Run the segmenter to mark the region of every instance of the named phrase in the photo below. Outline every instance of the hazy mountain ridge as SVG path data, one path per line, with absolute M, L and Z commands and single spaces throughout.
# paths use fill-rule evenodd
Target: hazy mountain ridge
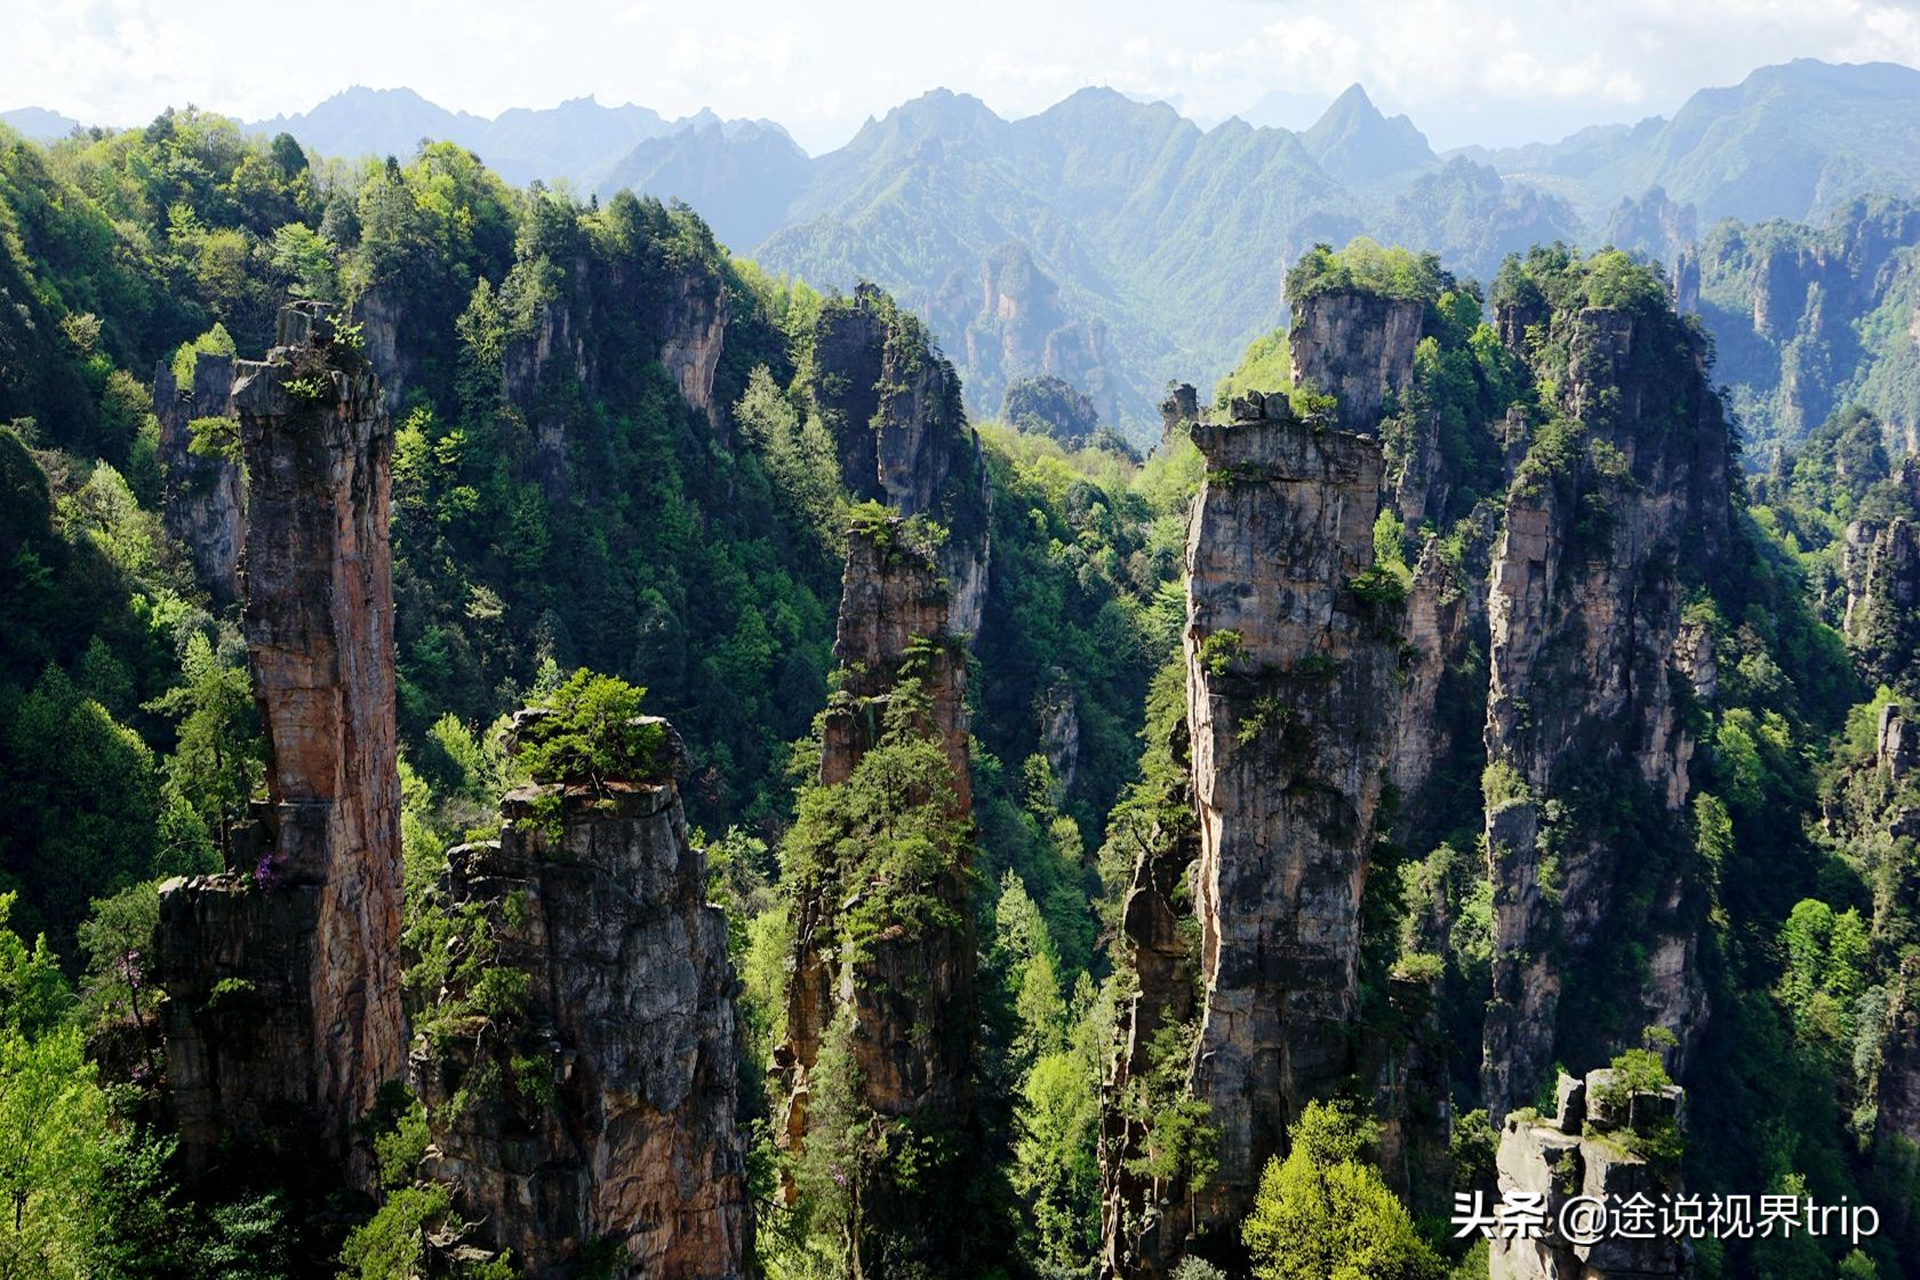
M 687 201 L 726 244 L 777 272 L 843 291 L 868 278 L 931 317 L 937 337 L 956 357 L 975 409 L 992 411 L 1012 378 L 1046 373 L 1072 380 L 1140 441 L 1152 434 L 1152 407 L 1169 378 L 1217 379 L 1251 340 L 1281 323 L 1283 267 L 1316 241 L 1342 243 L 1358 234 L 1440 253 L 1452 269 L 1488 281 L 1506 254 L 1539 242 L 1620 243 L 1675 269 L 1696 231 L 1721 218 L 1823 220 L 1862 195 L 1920 196 L 1920 72 L 1891 64 L 1833 65 L 1804 60 L 1757 70 L 1736 86 L 1700 90 L 1670 119 L 1588 127 L 1553 143 L 1435 153 L 1411 118 L 1386 115 L 1354 84 L 1300 132 L 1232 119 L 1204 130 L 1163 102 L 1143 102 L 1110 88 L 1084 88 L 1037 115 L 1008 121 L 973 96 L 937 89 L 868 121 L 843 148 L 811 158 L 773 121 L 723 121 L 709 110 L 673 122 L 642 106 L 605 107 L 588 98 L 487 119 L 438 107 L 410 90 L 349 89 L 305 113 L 246 126 L 252 131 L 290 131 L 321 154 L 409 156 L 423 137 L 446 138 L 470 149 L 510 181 L 565 178 L 605 200 L 620 189 Z M 1299 110 L 1298 94 L 1249 108 L 1257 119 Z M 45 130 L 71 123 L 43 111 L 21 126 Z M 1013 246 L 1025 257 L 1011 275 L 996 267 Z M 1021 283 L 1016 293 L 996 292 L 1001 278 Z
M 409 157 L 423 139 L 453 141 L 479 155 L 489 166 L 511 182 L 565 179 L 589 190 L 639 145 L 680 132 L 716 127 L 730 133 L 745 127 L 786 135 L 778 126 L 766 121 L 723 121 L 708 109 L 674 121 L 639 105 L 605 106 L 590 96 L 568 100 L 548 109 L 512 108 L 493 118 L 446 110 L 408 88 L 374 89 L 357 86 L 326 99 L 310 111 L 242 125 L 252 133 L 294 133 L 309 149 L 349 158 L 365 155 Z

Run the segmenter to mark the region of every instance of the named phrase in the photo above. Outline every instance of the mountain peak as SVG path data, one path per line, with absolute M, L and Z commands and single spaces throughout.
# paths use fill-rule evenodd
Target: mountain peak
M 1426 139 L 1405 114 L 1389 118 L 1379 111 L 1360 83 L 1354 83 L 1334 100 L 1320 118 L 1300 136 L 1304 147 L 1330 176 L 1348 184 L 1369 185 L 1435 168 L 1438 162 Z

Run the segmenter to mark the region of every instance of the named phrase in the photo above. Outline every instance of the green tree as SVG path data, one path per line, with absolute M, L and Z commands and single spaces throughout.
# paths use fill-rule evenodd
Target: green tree
M 243 817 L 249 799 L 264 779 L 264 744 L 257 727 L 257 714 L 246 667 L 223 661 L 203 632 L 190 635 L 183 658 L 183 682 L 149 705 L 151 709 L 178 719 L 178 746 L 166 764 L 170 781 L 215 836 L 223 858 L 230 861 L 233 825 Z
M 1441 1280 L 1446 1271 L 1440 1258 L 1419 1235 L 1412 1220 L 1375 1168 L 1361 1160 L 1362 1149 L 1374 1140 L 1374 1127 L 1344 1105 L 1313 1101 L 1289 1130 L 1290 1151 L 1284 1161 L 1274 1157 L 1264 1170 L 1253 1208 L 1243 1227 L 1243 1239 L 1252 1257 L 1254 1280 Z
M 0 1277 L 85 1276 L 92 1187 L 97 1176 L 106 1122 L 105 1104 L 76 1026 L 61 1026 L 34 1038 L 11 1030 L 0 1034 L 0 1205 L 5 1209 L 4 1225 L 0 1225 Z
M 118 1022 L 143 1023 L 159 994 L 149 977 L 153 944 L 159 916 L 158 896 L 154 882 L 140 882 L 109 898 L 93 900 L 91 916 L 78 928 L 78 940 L 88 959 L 82 986 L 84 1021 L 89 1027 Z

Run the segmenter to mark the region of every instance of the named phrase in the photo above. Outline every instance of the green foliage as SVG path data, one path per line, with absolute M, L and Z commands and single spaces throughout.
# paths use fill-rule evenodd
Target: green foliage
M 1398 247 L 1384 247 L 1364 236 L 1353 239 L 1337 253 L 1330 244 L 1315 244 L 1286 275 L 1285 295 L 1295 305 L 1319 293 L 1352 292 L 1399 299 L 1434 300 L 1454 284 L 1452 277 L 1441 268 L 1437 253 L 1414 253 Z
M 880 714 L 882 732 L 843 784 L 803 786 L 798 795 L 795 818 L 781 847 L 782 874 L 796 895 L 819 894 L 830 901 L 854 904 L 837 914 L 829 927 L 858 955 L 884 933 L 959 929 L 964 923 L 954 907 L 966 864 L 970 833 L 964 815 L 956 813 L 954 775 L 940 739 L 928 728 L 926 695 L 911 677 L 894 686 Z
M 155 883 L 138 883 L 109 898 L 92 900 L 90 917 L 77 930 L 78 942 L 88 958 L 82 985 L 83 1023 L 90 1028 L 123 1023 L 139 1026 L 155 1012 L 154 1003 L 161 995 L 151 975 L 155 934 L 160 914 Z
M 1200 641 L 1197 652 L 1198 662 L 1211 676 L 1218 677 L 1224 676 L 1246 660 L 1244 640 L 1237 630 L 1223 629 L 1206 634 Z
M 14 1030 L 0 1031 L 0 1267 L 10 1274 L 76 1277 L 87 1275 L 87 1245 L 91 1227 L 88 1195 L 97 1174 L 104 1135 L 105 1103 L 76 1027 L 55 1027 L 33 1036 Z
M 176 720 L 176 749 L 167 766 L 170 785 L 216 837 L 223 857 L 230 851 L 233 826 L 244 817 L 248 801 L 264 783 L 265 748 L 247 671 L 236 655 L 217 651 L 202 632 L 189 635 L 182 659 L 182 682 L 146 707 Z
M 1289 1155 L 1271 1160 L 1263 1172 L 1254 1205 L 1242 1229 L 1255 1280 L 1373 1280 L 1441 1280 L 1447 1270 L 1375 1168 L 1361 1161 L 1361 1150 L 1373 1140 L 1372 1126 L 1344 1106 L 1312 1101 L 1289 1131 Z
M 1091 400 L 1063 379 L 1050 375 L 1016 378 L 1009 382 L 1001 402 L 1000 418 L 1021 431 L 1048 436 L 1069 447 L 1088 442 L 1100 428 L 1099 414 Z
M 412 1280 L 426 1260 L 426 1238 L 430 1231 L 444 1230 L 449 1222 L 459 1221 L 450 1206 L 448 1191 L 442 1183 L 405 1186 L 389 1195 L 376 1214 L 348 1236 L 340 1255 L 342 1280 Z M 477 1280 L 510 1280 L 513 1272 L 506 1264 L 468 1271 Z
M 187 423 L 189 436 L 188 451 L 193 454 L 236 462 L 240 461 L 240 450 L 237 420 L 222 416 L 193 418 Z
M 235 357 L 237 353 L 237 345 L 223 324 L 215 322 L 210 328 L 193 339 L 179 345 L 171 357 L 170 370 L 176 386 L 184 393 L 193 387 L 195 366 L 200 355 Z
M 1292 387 L 1292 368 L 1287 333 L 1284 328 L 1278 328 L 1264 336 L 1254 339 L 1243 352 L 1236 367 L 1216 384 L 1212 403 L 1218 408 L 1223 408 L 1235 397 L 1250 392 L 1290 391 Z
M 1865 993 L 1872 948 L 1866 927 L 1855 909 L 1836 912 L 1827 902 L 1809 898 L 1796 904 L 1782 929 L 1779 943 L 1786 963 L 1775 993 L 1792 1019 L 1798 1036 L 1840 1059 L 1850 1058 L 1857 1028 L 1855 1018 L 1860 999 Z
M 641 702 L 646 692 L 616 677 L 599 675 L 583 669 L 570 676 L 560 688 L 534 706 L 541 715 L 529 721 L 519 737 L 517 761 L 536 781 L 603 788 L 610 780 L 649 780 L 664 768 L 665 730 L 659 722 L 641 721 Z
M 1529 802 L 1533 797 L 1524 779 L 1510 762 L 1503 760 L 1493 760 L 1486 766 L 1481 779 L 1481 790 L 1489 811 L 1512 804 Z

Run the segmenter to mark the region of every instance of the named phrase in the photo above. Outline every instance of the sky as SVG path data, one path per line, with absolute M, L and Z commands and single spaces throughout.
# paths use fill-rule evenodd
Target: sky
M 130 125 L 187 102 L 249 120 L 302 111 L 348 86 L 409 87 L 445 107 L 485 115 L 591 95 L 607 105 L 634 101 L 674 118 L 708 106 L 724 117 L 774 118 L 815 154 L 844 143 L 864 120 L 936 86 L 973 94 L 1007 118 L 1038 112 L 1086 84 L 1167 101 L 1204 124 L 1265 105 L 1263 122 L 1303 126 L 1345 86 L 1359 81 L 1384 110 L 1409 113 L 1437 148 L 1555 139 L 1583 125 L 1669 114 L 1696 88 L 1736 83 L 1755 67 L 1798 57 L 1920 65 L 1920 0 L 1422 0 L 1182 0 L 976 0 L 964 5 L 843 0 L 333 0 L 315 5 L 256 0 L 0 0 L 0 109 L 39 105 L 91 123 Z

